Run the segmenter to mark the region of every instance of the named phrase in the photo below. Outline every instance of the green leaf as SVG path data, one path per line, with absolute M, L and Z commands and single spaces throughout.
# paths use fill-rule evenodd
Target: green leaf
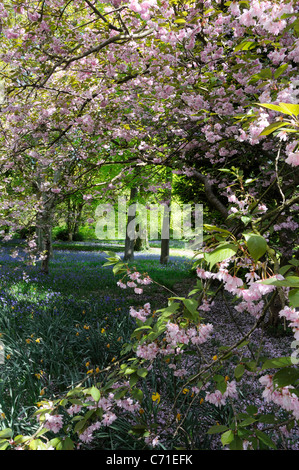
M 82 395 L 82 393 L 83 387 L 77 387 L 73 389 L 68 392 L 67 395 L 69 397 L 75 395 Z
M 12 429 L 8 428 L 6 428 L 0 431 L 0 439 L 7 439 L 12 438 L 13 434 L 13 433 Z
M 292 116 L 298 116 L 299 112 L 299 105 L 287 103 L 280 102 L 279 105 L 267 104 L 256 103 L 257 105 L 273 110 Z
M 299 307 L 299 289 L 293 289 L 291 290 L 290 290 L 288 295 L 289 297 L 289 302 L 291 306 L 295 308 Z
M 229 430 L 225 432 L 221 435 L 221 441 L 223 445 L 224 446 L 229 444 L 233 441 L 235 436 L 232 430 Z
M 268 435 L 263 432 L 259 430 L 255 430 L 256 437 L 261 441 L 268 447 L 272 448 L 276 450 L 276 446 L 274 442 L 268 437 Z
M 290 357 L 278 357 L 280 358 L 275 358 L 267 360 L 266 360 L 262 366 L 262 370 L 266 369 L 279 368 L 290 366 L 292 365 L 292 358 Z
M 265 238 L 260 235 L 253 233 L 245 233 L 247 234 L 243 234 L 246 241 L 249 252 L 253 259 L 256 261 L 264 255 L 267 250 L 267 243 L 265 239 Z
M 237 347 L 238 349 L 242 348 L 250 343 L 249 342 L 248 340 L 247 340 L 245 340 L 241 342 Z
M 184 299 L 183 302 L 187 310 L 191 313 L 193 318 L 196 318 L 198 315 L 198 310 L 197 312 L 198 305 L 198 301 L 194 299 Z
M 257 407 L 253 405 L 249 405 L 246 409 L 247 413 L 252 416 L 256 415 L 258 413 L 258 409 Z
M 295 266 L 299 266 L 299 260 L 293 259 L 292 259 L 288 262 L 291 264 Z
M 212 232 L 216 231 L 217 232 L 221 232 L 225 233 L 229 235 L 232 233 L 227 230 L 222 228 L 220 228 L 214 225 L 204 224 L 203 227 L 206 230 Z
M 224 244 L 224 245 L 217 247 L 214 251 L 207 253 L 203 254 L 206 260 L 209 264 L 210 265 L 210 269 L 217 263 L 219 263 L 225 260 L 230 258 L 235 255 L 237 251 L 237 247 L 235 245 L 231 244 Z
M 148 374 L 148 370 L 145 368 L 141 368 L 137 370 L 137 373 L 139 377 L 145 378 Z
M 61 441 L 61 439 L 59 438 L 54 438 L 49 441 L 49 445 L 56 448 L 56 447 Z
M 39 445 L 42 443 L 41 440 L 37 439 L 35 439 L 31 441 L 29 445 L 29 449 L 32 450 L 38 450 Z
M 236 436 L 230 444 L 229 447 L 230 450 L 243 450 L 243 440 L 238 436 Z
M 99 390 L 94 386 L 92 386 L 90 390 L 90 393 L 93 399 L 97 402 L 98 402 L 101 396 L 101 394 Z
M 126 387 L 125 389 L 119 389 L 115 392 L 114 397 L 115 400 L 119 400 L 126 395 L 127 391 L 128 391 Z
M 288 68 L 288 64 L 284 64 L 282 65 L 278 68 L 274 74 L 274 78 L 276 79 Z
M 71 438 L 68 437 L 67 436 L 63 442 L 63 444 L 62 449 L 65 450 L 73 450 L 74 448 L 74 443 Z
M 265 68 L 267 69 L 263 69 L 256 75 L 260 78 L 265 79 L 272 79 L 272 72 L 271 68 Z
M 275 122 L 266 127 L 260 134 L 260 136 L 266 136 L 272 133 L 276 130 L 286 125 L 287 123 L 279 121 L 278 121 L 276 122 Z
M 266 424 L 274 424 L 276 421 L 275 415 L 271 414 L 266 414 L 268 415 L 263 415 L 258 418 L 259 422 Z
M 266 104 L 256 103 L 256 104 L 265 108 L 280 112 L 282 112 L 282 110 L 280 106 L 271 104 Z
M 239 426 L 244 427 L 246 427 L 252 424 L 258 420 L 250 416 L 246 418 L 239 424 Z
M 135 329 L 131 336 L 133 339 L 136 336 L 138 336 L 140 332 L 147 330 L 148 330 L 152 331 L 152 327 L 148 325 L 144 325 Z
M 133 426 L 132 425 L 131 431 L 128 432 L 131 434 L 132 434 L 140 436 L 144 436 L 147 431 L 147 426 L 142 424 L 138 424 Z
M 247 370 L 251 372 L 255 372 L 257 367 L 257 365 L 256 361 L 249 361 L 244 364 L 246 369 Z
M 234 50 L 234 52 L 237 52 L 241 50 L 249 50 L 256 46 L 256 42 L 253 40 L 254 41 L 247 40 L 245 40 L 238 44 Z
M 15 444 L 19 444 L 23 443 L 31 438 L 30 437 L 30 436 L 21 435 L 17 435 L 14 439 Z M 45 432 L 48 432 L 48 429 L 45 429 Z
M 283 113 L 290 115 L 291 117 L 292 115 L 297 117 L 299 114 L 299 105 L 295 104 L 287 103 L 281 103 L 283 102 L 279 103 Z
M 75 433 L 81 431 L 84 427 L 86 423 L 86 419 L 82 418 L 81 420 L 77 422 L 74 428 L 74 431 Z
M 288 276 L 283 280 L 279 280 L 275 278 L 270 278 L 260 281 L 256 281 L 262 284 L 278 286 L 279 287 L 298 287 L 299 289 L 299 277 L 297 276 Z
M 282 267 L 279 270 L 279 275 L 280 273 L 283 277 L 292 267 L 292 265 L 286 265 Z
M 213 434 L 222 433 L 229 429 L 228 428 L 228 427 L 224 425 L 215 425 L 211 427 L 210 427 L 208 431 L 207 430 L 207 434 Z
M 141 378 L 136 374 L 138 373 L 133 373 L 135 374 L 130 375 L 129 383 L 131 388 L 133 388 L 139 380 Z
M 120 272 L 120 271 L 122 272 L 126 272 L 126 268 L 124 268 L 125 264 L 123 263 L 119 263 L 115 264 L 112 270 L 114 275 Z
M 216 389 L 220 391 L 223 395 L 227 389 L 227 383 L 224 377 L 220 375 L 216 375 L 213 377 L 216 382 Z
M 291 367 L 290 367 L 279 370 L 278 373 L 277 371 L 273 377 L 273 383 L 275 387 L 283 387 L 291 385 L 297 380 L 299 379 L 299 370 Z
M 131 394 L 134 399 L 140 402 L 142 401 L 144 395 L 142 390 L 134 388 L 136 389 L 132 390 Z
M 250 222 L 252 218 L 248 216 L 241 216 L 241 221 L 246 225 Z
M 242 364 L 238 364 L 235 369 L 234 374 L 235 378 L 238 380 L 240 380 L 243 375 L 245 371 L 245 366 Z
M 105 251 L 104 253 L 108 255 L 108 257 L 110 257 L 117 260 L 121 260 L 121 259 L 118 254 L 117 256 L 116 253 L 112 251 Z
M 36 437 L 39 437 L 48 432 L 48 429 L 46 428 L 44 428 L 40 430 L 36 435 Z
M 5 441 L 7 440 L 0 442 L 0 450 L 6 450 L 9 445 L 9 441 Z

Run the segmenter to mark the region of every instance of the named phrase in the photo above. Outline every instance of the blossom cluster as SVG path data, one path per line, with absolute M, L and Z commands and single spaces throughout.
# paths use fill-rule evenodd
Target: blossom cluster
M 290 143 L 286 146 L 286 150 L 287 156 L 286 162 L 292 166 L 299 166 L 299 151 L 298 146 L 299 142 L 297 140 Z M 297 146 L 297 151 L 296 149 Z
M 215 392 L 207 392 L 205 397 L 205 401 L 209 402 L 217 407 L 224 406 L 226 403 L 227 398 L 238 398 L 238 395 L 236 387 L 236 382 L 234 381 L 230 381 L 232 382 L 226 381 L 227 386 L 226 390 L 223 394 L 220 390 L 215 390 Z
M 121 280 L 118 281 L 117 284 L 120 288 L 125 289 L 128 287 L 133 288 L 135 293 L 138 294 L 142 294 L 143 292 L 143 288 L 137 286 L 144 285 L 148 285 L 152 283 L 152 282 L 151 278 L 147 275 L 142 276 L 142 274 L 137 271 L 133 271 L 133 272 L 128 269 L 127 271 L 127 275 L 130 279 L 125 282 Z
M 279 312 L 279 316 L 282 317 L 286 318 L 290 322 L 289 326 L 292 328 L 294 335 L 295 339 L 299 341 L 299 311 L 296 311 L 296 309 L 287 306 Z
M 162 348 L 155 341 L 147 344 L 139 344 L 136 351 L 136 355 L 141 358 L 149 360 L 153 360 L 160 354 L 164 356 L 173 355 L 177 355 L 183 352 L 182 345 L 199 345 L 204 343 L 210 338 L 213 331 L 213 324 L 200 324 L 196 327 L 184 329 L 180 327 L 177 323 L 173 323 L 169 321 L 166 325 L 165 335 L 163 339 L 164 344 Z
M 146 303 L 143 308 L 142 308 L 138 310 L 134 309 L 131 305 L 129 314 L 134 318 L 138 318 L 137 319 L 143 322 L 145 322 L 147 318 L 151 313 L 151 307 L 149 303 Z
M 287 386 L 279 388 L 275 388 L 273 381 L 273 377 L 270 375 L 267 375 L 260 377 L 259 382 L 266 388 L 263 392 L 263 398 L 268 402 L 272 402 L 278 405 L 287 411 L 292 413 L 295 419 L 299 419 L 299 398 L 292 390 L 295 388 L 292 386 Z
M 129 397 L 125 397 L 118 399 L 115 398 L 115 393 L 110 392 L 107 397 L 102 397 L 96 402 L 93 398 L 89 396 L 79 404 L 72 404 L 70 407 L 66 408 L 67 415 L 71 417 L 77 417 L 81 412 L 86 411 L 101 409 L 103 413 L 101 418 L 92 423 L 82 431 L 78 431 L 78 435 L 80 443 L 91 443 L 94 438 L 94 432 L 104 426 L 110 426 L 117 418 L 117 410 L 131 412 L 135 412 L 139 410 L 140 404 Z M 49 410 L 45 415 L 44 427 L 56 434 L 62 429 L 66 418 L 63 414 L 53 413 L 51 408 L 54 404 L 50 402 L 43 406 Z M 129 383 L 124 383 L 120 384 L 114 384 L 113 388 L 117 389 L 121 386 L 125 386 L 129 387 Z
M 273 285 L 268 285 L 262 284 L 258 274 L 253 269 L 245 275 L 246 282 L 245 283 L 242 278 L 230 274 L 227 268 L 229 261 L 227 260 L 219 264 L 219 270 L 215 273 L 209 272 L 200 267 L 197 268 L 197 276 L 202 279 L 215 279 L 223 282 L 224 289 L 238 297 L 242 301 L 234 308 L 240 312 L 247 311 L 257 318 L 260 316 L 264 306 L 263 296 L 268 294 L 277 288 Z M 280 275 L 275 275 L 272 279 L 282 280 L 284 276 Z M 247 283 L 247 288 L 245 288 L 246 283 Z
M 180 344 L 186 344 L 186 345 L 191 343 L 195 345 L 201 344 L 207 341 L 211 335 L 213 330 L 213 324 L 199 324 L 196 329 L 195 327 L 186 329 L 180 328 L 178 324 L 174 323 L 168 322 L 166 326 L 166 333 L 165 338 L 167 342 L 170 347 L 175 348 Z
M 51 413 L 46 413 L 45 416 L 46 422 L 45 420 L 44 427 L 48 429 L 57 434 L 62 427 L 63 425 L 63 416 L 58 414 L 54 415 L 50 414 Z

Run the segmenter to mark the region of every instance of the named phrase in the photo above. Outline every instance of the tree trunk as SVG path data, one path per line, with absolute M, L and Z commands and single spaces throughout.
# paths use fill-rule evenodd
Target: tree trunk
M 136 226 L 135 227 L 136 210 L 136 206 L 134 206 L 135 201 L 138 191 L 136 187 L 132 187 L 130 191 L 130 205 L 128 215 L 126 233 L 125 246 L 124 257 L 124 261 L 133 261 L 134 259 L 135 232 Z
M 169 259 L 169 249 L 170 227 L 170 220 L 171 214 L 170 207 L 165 205 L 164 210 L 162 226 L 161 243 L 160 264 L 167 264 Z
M 134 250 L 137 251 L 145 251 L 149 249 L 149 243 L 148 236 L 148 232 L 146 227 L 143 228 L 141 232 L 141 237 L 139 233 L 140 228 L 139 225 L 136 228 L 138 232 L 138 234 L 135 240 Z
M 272 304 L 269 308 L 269 313 L 268 326 L 271 326 L 277 328 L 279 324 L 283 323 L 279 314 L 283 307 L 280 299 L 278 295 Z
M 48 274 L 49 270 L 49 265 L 50 259 L 53 255 L 52 244 L 52 207 L 47 206 L 47 204 L 37 222 L 37 227 L 38 247 L 39 251 L 43 253 L 43 257 L 41 267 L 41 272 Z
M 43 256 L 41 267 L 41 272 L 47 274 L 48 274 L 49 270 L 49 265 L 50 259 L 53 255 L 52 240 L 52 234 L 54 210 L 58 200 L 56 195 L 47 193 L 42 190 L 42 180 L 41 175 L 38 179 L 40 186 L 40 195 L 42 202 L 42 207 L 41 212 L 37 218 L 37 222 L 36 227 L 38 246 L 39 252 L 42 252 Z M 54 184 L 58 184 L 60 177 L 60 171 L 56 170 L 54 176 Z
M 169 202 L 168 200 L 168 205 L 164 207 L 163 219 L 162 226 L 161 241 L 160 264 L 167 264 L 169 259 L 169 252 L 170 230 L 170 226 L 171 212 L 170 208 L 171 204 L 171 189 L 167 190 L 168 194 Z M 168 169 L 167 171 L 168 175 L 169 181 L 172 182 L 172 171 Z
M 68 209 L 66 221 L 68 236 L 68 241 L 73 241 L 74 235 L 78 234 L 81 219 L 83 206 L 85 204 L 73 202 L 73 205 L 72 203 L 70 199 L 69 198 L 67 205 L 67 211 Z
M 52 256 L 52 242 L 51 237 L 49 238 L 47 238 L 45 242 L 45 257 L 42 261 L 41 270 L 42 273 L 47 274 L 49 273 L 49 267 L 50 259 Z

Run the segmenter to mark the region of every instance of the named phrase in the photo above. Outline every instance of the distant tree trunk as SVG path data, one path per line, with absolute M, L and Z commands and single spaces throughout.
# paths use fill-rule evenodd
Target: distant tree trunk
M 170 218 L 171 216 L 170 211 L 170 207 L 165 205 L 164 209 L 162 227 L 161 249 L 160 258 L 160 264 L 167 264 L 169 259 L 169 249 L 170 227 Z
M 147 227 L 140 229 L 139 225 L 137 225 L 136 230 L 138 231 L 138 235 L 136 236 L 134 248 L 135 251 L 145 251 L 149 249 L 149 244 Z
M 57 203 L 57 198 L 56 194 L 50 194 L 47 192 L 41 190 L 42 208 L 41 212 L 37 217 L 36 229 L 37 235 L 37 243 L 39 252 L 42 252 L 43 256 L 41 267 L 41 272 L 48 275 L 50 259 L 53 255 L 52 240 L 52 233 L 54 214 L 55 207 Z M 54 184 L 57 184 L 60 178 L 60 171 L 56 171 L 54 177 Z M 40 188 L 42 188 L 41 179 L 40 177 L 39 180 Z
M 66 221 L 68 236 L 68 241 L 73 241 L 73 237 L 78 233 L 84 204 L 83 203 L 73 202 L 69 199 L 67 203 L 67 217 Z
M 80 228 L 82 213 L 84 204 L 82 203 L 80 204 L 78 204 L 77 207 L 76 215 L 74 223 L 74 234 L 77 234 L 79 231 L 79 226 Z
M 162 224 L 161 245 L 160 260 L 160 264 L 167 264 L 169 260 L 169 253 L 170 231 L 170 225 L 171 213 L 170 209 L 171 203 L 171 188 L 168 192 L 169 199 L 168 204 L 168 205 L 164 207 L 163 219 Z M 169 168 L 168 171 L 168 175 L 170 183 L 172 180 L 172 172 Z
M 72 210 L 70 198 L 67 202 L 67 215 L 66 226 L 67 224 L 68 241 L 70 241 L 70 243 L 73 239 L 72 218 Z
M 49 270 L 49 265 L 50 259 L 53 255 L 52 242 L 52 235 L 53 215 L 53 211 L 52 204 L 46 203 L 43 210 L 41 214 L 38 218 L 36 232 L 37 230 L 37 243 L 39 251 L 43 253 L 43 257 L 41 267 L 41 272 L 48 274 Z
M 53 255 L 52 248 L 52 241 L 51 236 L 50 236 L 46 238 L 45 243 L 45 257 L 42 261 L 41 270 L 42 273 L 47 274 L 49 273 L 49 267 L 50 259 Z
M 139 216 L 141 216 L 141 223 L 137 222 L 136 228 L 135 239 L 134 251 L 145 251 L 149 249 L 148 231 L 147 224 L 147 214 L 145 213 L 139 213 Z M 140 197 L 146 196 L 146 192 L 144 190 L 142 186 L 141 185 L 138 189 L 138 193 Z
M 276 328 L 280 325 L 285 325 L 285 320 L 281 318 L 279 314 L 281 310 L 285 307 L 285 297 L 283 292 L 282 291 L 281 287 L 278 287 L 278 294 L 274 299 L 274 300 L 269 307 L 269 314 L 268 325 L 266 326 L 271 326 L 275 328 Z
M 138 191 L 137 187 L 132 187 L 130 191 L 130 204 L 127 223 L 126 231 L 125 246 L 124 257 L 124 261 L 133 261 L 134 259 L 135 232 L 136 227 L 135 224 L 136 212 L 136 208 L 134 205 L 135 201 Z

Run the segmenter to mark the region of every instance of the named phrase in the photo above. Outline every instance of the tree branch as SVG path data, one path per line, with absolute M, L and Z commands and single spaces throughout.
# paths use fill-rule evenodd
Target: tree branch
M 87 3 L 97 16 L 99 16 L 107 25 L 110 29 L 120 32 L 122 32 L 122 29 L 118 28 L 110 23 L 109 22 L 100 12 L 89 0 L 85 0 L 86 4 Z
M 192 169 L 193 174 L 204 184 L 205 192 L 206 195 L 208 200 L 215 209 L 219 211 L 226 220 L 229 214 L 227 209 L 221 202 L 214 193 L 212 189 L 212 185 L 210 184 L 207 176 L 202 174 L 196 170 Z

